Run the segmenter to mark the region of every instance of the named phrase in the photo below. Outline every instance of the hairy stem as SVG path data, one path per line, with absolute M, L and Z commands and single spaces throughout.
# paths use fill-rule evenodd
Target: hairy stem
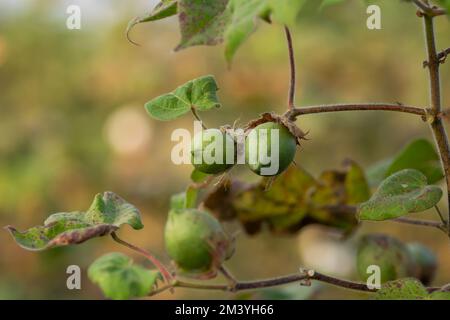
M 173 279 L 172 275 L 171 274 L 163 264 L 155 257 L 150 253 L 141 248 L 138 247 L 123 240 L 119 238 L 115 232 L 112 232 L 111 235 L 114 241 L 135 251 L 142 255 L 152 262 L 155 267 L 160 271 L 167 283 L 170 283 Z
M 424 18 L 424 25 L 428 58 L 427 66 L 429 71 L 430 93 L 430 101 L 432 110 L 434 115 L 438 115 L 441 111 L 441 96 L 440 75 L 439 68 L 441 63 L 436 49 L 434 30 L 433 15 L 428 13 L 427 11 L 424 11 L 423 20 Z M 447 188 L 447 200 L 449 216 L 450 221 L 450 149 L 446 131 L 443 123 L 440 117 L 435 116 L 430 124 L 440 154 L 441 160 L 445 175 Z M 450 223 L 447 230 L 450 237 Z
M 290 110 L 294 108 L 295 100 L 295 95 L 296 75 L 295 58 L 294 56 L 293 43 L 291 34 L 289 29 L 286 25 L 284 28 L 285 32 L 288 46 L 289 57 L 290 67 L 290 82 L 288 98 L 288 109 Z
M 401 104 L 379 103 L 357 103 L 353 104 L 338 104 L 320 105 L 314 106 L 296 107 L 289 111 L 285 114 L 289 119 L 294 120 L 299 116 L 309 114 L 324 113 L 331 112 L 354 111 L 388 111 L 408 113 L 418 115 L 425 119 L 427 114 L 426 109 L 422 107 L 406 106 Z

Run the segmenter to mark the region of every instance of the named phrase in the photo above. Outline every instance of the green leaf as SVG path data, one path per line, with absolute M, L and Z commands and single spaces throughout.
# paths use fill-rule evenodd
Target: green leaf
M 292 26 L 296 21 L 299 14 L 305 3 L 305 0 L 230 0 L 229 9 L 231 17 L 230 22 L 225 32 L 225 57 L 230 64 L 237 50 L 243 43 L 256 29 L 256 23 L 259 18 L 267 19 L 270 15 L 275 22 L 284 25 Z
M 322 0 L 322 2 L 320 6 L 320 9 L 323 9 L 330 6 L 342 3 L 345 0 Z
M 393 174 L 394 173 L 407 168 L 421 171 L 427 178 L 430 183 L 435 183 L 444 177 L 440 162 L 440 158 L 433 145 L 428 140 L 422 139 L 417 139 L 410 143 L 393 158 L 384 160 L 368 170 L 368 176 L 371 185 L 377 185 L 385 178 Z
M 434 291 L 436 292 L 432 292 L 428 297 L 428 299 L 433 300 L 450 300 L 450 292 L 446 291 Z
M 270 5 L 272 12 L 272 16 L 273 20 L 281 24 L 290 26 L 294 25 L 297 20 L 298 16 L 306 1 L 304 0 L 270 0 Z
M 411 278 L 406 278 L 385 283 L 381 288 L 375 295 L 375 299 L 382 300 L 450 300 L 450 292 L 448 292 L 448 288 L 442 288 L 429 294 L 427 290 L 418 280 Z
M 413 169 L 406 169 L 396 173 L 384 180 L 370 200 L 360 205 L 359 210 L 359 218 L 362 220 L 375 220 L 377 221 L 396 218 L 405 215 L 409 213 L 420 212 L 435 206 L 439 201 L 442 196 L 442 191 L 438 186 L 427 185 L 427 177 L 418 171 Z
M 141 23 L 154 21 L 166 18 L 177 14 L 177 0 L 163 0 L 157 4 L 151 12 L 143 16 L 137 17 L 130 21 L 127 27 L 126 31 L 127 35 L 135 25 Z
M 379 300 L 413 300 L 424 299 L 428 297 L 428 293 L 424 286 L 417 280 L 412 278 L 407 278 L 388 282 L 383 285 L 380 290 L 376 293 L 375 298 Z
M 91 281 L 97 284 L 101 289 L 106 297 L 117 300 L 124 299 L 128 299 L 134 297 L 140 297 L 148 295 L 156 285 L 158 279 L 161 279 L 160 273 L 157 271 L 150 270 L 138 265 L 134 265 L 132 259 L 120 253 L 114 252 L 102 256 L 92 263 L 88 270 L 88 275 Z
M 225 27 L 228 24 L 230 16 L 227 8 L 228 0 L 179 0 L 178 8 L 179 14 L 179 20 L 181 35 L 181 39 L 180 43 L 175 50 L 179 50 L 190 46 L 199 45 L 215 45 L 223 41 L 223 35 Z
M 237 50 L 248 37 L 255 31 L 257 18 L 266 12 L 270 8 L 268 4 L 267 0 L 230 0 L 229 7 L 231 17 L 231 21 L 225 32 L 225 56 L 228 62 L 231 63 L 233 57 Z
M 12 226 L 7 226 L 6 228 L 22 248 L 29 250 L 38 251 L 60 246 L 78 244 L 95 237 L 106 235 L 116 230 L 124 224 L 128 224 L 135 230 L 143 228 L 138 209 L 133 206 L 112 192 L 105 192 L 102 194 L 97 194 L 90 208 L 84 212 L 66 212 L 51 214 L 45 221 L 43 226 L 37 226 L 22 232 L 18 231 Z
M 440 5 L 441 5 L 446 9 L 447 13 L 447 15 L 450 15 L 450 0 L 439 0 Z
M 221 106 L 219 102 L 216 94 L 218 87 L 213 76 L 208 75 L 190 81 L 180 86 L 170 93 L 162 95 L 146 103 L 145 107 L 150 116 L 158 120 L 166 121 L 175 119 L 183 115 L 188 112 L 193 108 L 203 111 L 216 107 L 217 108 Z
M 230 63 L 236 51 L 256 28 L 256 21 L 260 18 L 268 21 L 273 20 L 283 25 L 293 25 L 296 21 L 300 11 L 307 0 L 180 0 L 176 1 L 166 0 L 158 4 L 153 11 L 146 15 L 134 19 L 128 24 L 127 34 L 135 24 L 162 19 L 178 13 L 181 36 L 181 40 L 175 51 L 197 45 L 215 45 L 225 41 L 225 53 L 226 59 Z

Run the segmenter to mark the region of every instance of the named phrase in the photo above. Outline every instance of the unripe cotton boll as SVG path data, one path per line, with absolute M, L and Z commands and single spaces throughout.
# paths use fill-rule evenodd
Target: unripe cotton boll
M 194 137 L 191 144 L 191 162 L 198 171 L 209 174 L 216 174 L 221 173 L 232 167 L 235 162 L 235 144 L 233 139 L 229 134 L 225 133 L 218 129 L 207 129 L 197 133 Z
M 224 261 L 230 258 L 234 252 L 234 240 L 227 234 L 218 220 L 207 212 L 196 209 L 178 209 L 170 211 L 165 228 L 165 243 L 167 251 L 180 273 L 189 276 L 197 278 L 206 279 L 215 277 L 218 270 Z

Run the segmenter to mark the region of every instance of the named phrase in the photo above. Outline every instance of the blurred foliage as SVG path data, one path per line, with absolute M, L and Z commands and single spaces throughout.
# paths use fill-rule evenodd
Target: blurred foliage
M 140 297 L 148 295 L 156 285 L 157 280 L 163 279 L 159 272 L 145 268 L 139 265 L 134 265 L 132 260 L 127 256 L 118 252 L 113 252 L 102 256 L 94 261 L 88 269 L 89 278 L 100 286 L 105 296 L 112 299 L 119 300 L 129 299 L 135 297 Z
M 143 107 L 145 102 L 191 79 L 206 74 L 214 74 L 220 89 L 221 111 L 204 116 L 209 127 L 237 123 L 242 124 L 264 111 L 283 112 L 288 85 L 288 62 L 282 27 L 259 22 L 259 28 L 240 49 L 234 58 L 232 70 L 228 70 L 221 47 L 196 47 L 171 54 L 179 39 L 177 21 L 172 18 L 149 25 L 137 25 L 132 36 L 142 47 L 132 46 L 124 37 L 127 21 L 149 7 L 148 1 L 131 2 L 74 0 L 83 9 L 82 29 L 70 31 L 65 28 L 66 3 L 54 0 L 17 2 L 7 0 L 0 4 L 0 225 L 12 224 L 22 228 L 40 223 L 49 213 L 83 208 L 97 192 L 112 190 L 140 208 L 145 228 L 141 231 L 121 230 L 130 241 L 159 253 L 163 252 L 162 234 L 170 196 L 189 181 L 190 166 L 174 166 L 170 160 L 172 129 L 183 127 L 192 130 L 192 121 L 187 116 L 170 123 L 159 123 L 148 118 Z M 359 1 L 349 1 L 321 10 L 305 10 L 293 32 L 297 60 L 298 78 L 297 104 L 304 105 L 341 102 L 384 101 L 426 106 L 428 101 L 426 72 L 421 68 L 425 55 L 421 24 L 412 5 L 402 1 L 372 1 L 382 8 L 382 30 L 369 31 L 366 27 L 366 5 Z M 430 137 L 429 129 L 419 119 L 409 115 L 375 112 L 307 115 L 297 122 L 311 139 L 303 143 L 295 161 L 316 177 L 325 168 L 336 168 L 344 158 L 350 157 L 365 167 L 394 154 L 414 137 Z M 40 255 L 20 250 L 6 232 L 0 232 L 0 298 L 100 298 L 102 293 L 87 280 L 86 267 L 103 253 L 119 249 L 106 237 L 75 247 L 53 249 Z M 349 257 L 353 249 L 352 238 L 344 243 L 330 238 L 326 231 L 308 227 L 299 234 L 284 238 L 263 233 L 253 237 L 240 235 L 235 256 L 228 265 L 240 279 L 252 279 L 295 272 L 301 264 L 350 278 L 356 278 L 353 259 L 341 259 L 342 253 Z M 368 223 L 360 229 L 360 233 L 377 230 L 396 235 L 403 240 L 423 242 L 437 253 L 439 264 L 435 284 L 450 282 L 448 241 L 441 232 L 390 223 Z M 66 289 L 66 267 L 77 263 L 82 269 L 82 291 Z M 361 298 L 360 294 L 328 286 L 313 296 L 320 298 Z M 159 298 L 211 298 L 211 292 L 180 290 L 165 294 Z M 437 21 L 436 29 L 439 48 L 448 47 L 449 21 L 444 18 Z M 445 64 L 442 70 L 443 93 L 449 92 L 450 68 Z M 240 178 L 256 181 L 251 173 L 242 172 Z M 231 298 L 227 293 L 214 293 L 215 298 Z
M 344 170 L 329 170 L 322 172 L 318 179 L 313 178 L 306 170 L 292 165 L 283 173 L 275 178 L 262 178 L 259 183 L 249 185 L 237 180 L 224 183 L 210 193 L 203 204 L 222 220 L 238 219 L 249 234 L 254 234 L 260 231 L 262 227 L 267 225 L 273 233 L 295 233 L 310 224 L 318 224 L 332 227 L 348 233 L 358 224 L 354 212 L 348 212 L 340 208 L 365 201 L 369 198 L 370 192 L 362 169 L 355 163 L 349 160 L 345 162 Z

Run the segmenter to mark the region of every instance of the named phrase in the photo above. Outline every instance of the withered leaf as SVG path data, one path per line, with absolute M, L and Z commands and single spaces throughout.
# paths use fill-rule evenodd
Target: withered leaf
M 46 219 L 43 226 L 36 226 L 22 232 L 17 230 L 11 226 L 5 227 L 11 234 L 18 245 L 25 249 L 35 251 L 39 251 L 55 247 L 82 243 L 92 238 L 106 235 L 117 230 L 122 224 L 128 224 L 134 229 L 139 229 L 143 228 L 138 209 L 121 198 L 113 192 L 105 192 L 102 194 L 97 194 L 90 208 L 84 212 L 65 212 L 52 214 Z

